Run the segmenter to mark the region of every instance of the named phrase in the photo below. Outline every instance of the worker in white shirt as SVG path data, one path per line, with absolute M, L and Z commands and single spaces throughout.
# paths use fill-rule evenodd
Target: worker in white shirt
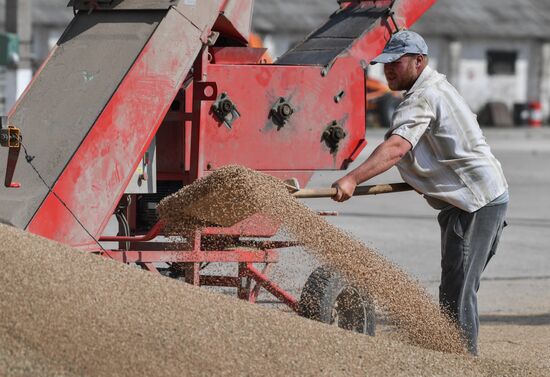
M 333 184 L 338 190 L 333 199 L 339 202 L 345 201 L 351 197 L 356 186 L 396 166 L 404 180 L 425 197 L 430 205 L 439 210 L 438 220 L 441 230 L 442 273 L 439 294 L 440 305 L 457 323 L 463 332 L 469 352 L 476 355 L 479 326 L 477 295 L 482 272 L 495 252 L 504 226 L 508 200 L 508 186 L 500 164 L 490 151 L 476 118 L 464 100 L 444 76 L 428 66 L 428 48 L 423 38 L 418 34 L 410 31 L 399 31 L 392 36 L 381 55 L 372 60 L 370 64 L 383 63 L 385 76 L 391 90 L 405 91 L 404 99 L 394 113 L 391 129 L 385 134 L 385 139 L 362 164 Z

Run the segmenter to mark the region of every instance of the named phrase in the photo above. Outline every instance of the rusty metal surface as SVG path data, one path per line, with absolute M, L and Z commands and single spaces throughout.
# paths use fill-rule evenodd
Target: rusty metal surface
M 344 9 L 332 15 L 327 22 L 311 34 L 302 42 L 279 58 L 275 64 L 288 65 L 317 65 L 326 66 L 339 55 L 352 45 L 355 40 L 359 38 L 373 26 L 382 17 L 386 14 L 387 8 L 370 7 L 364 8 L 358 6 Z
M 202 46 L 201 37 L 208 33 L 208 25 L 203 29 L 199 29 L 179 12 L 171 7 L 129 70 L 99 117 L 55 184 L 54 188 L 93 236 L 98 237 L 106 225 L 147 147 L 155 134 Z M 53 195 L 48 196 L 26 229 L 32 232 L 86 250 L 99 249 L 94 241 L 75 220 Z M 196 13 L 200 15 L 201 9 L 209 12 L 219 2 L 203 0 L 197 6 Z M 213 24 L 218 12 L 214 12 L 203 18 Z
M 343 168 L 365 136 L 364 77 L 363 69 L 358 62 L 348 61 L 349 65 L 343 66 L 323 77 L 318 67 L 266 65 L 234 65 L 214 64 L 208 67 L 208 78 L 216 83 L 217 96 L 226 93 L 234 103 L 241 115 L 229 128 L 213 115 L 211 109 L 214 101 L 205 101 L 203 109 L 205 147 L 203 154 L 204 165 L 200 166 L 199 170 L 212 170 L 228 164 L 238 164 L 265 172 L 285 170 L 289 172 L 287 178 L 294 176 L 292 172 Z M 323 132 L 334 120 L 347 134 L 340 142 L 335 152 L 322 140 Z M 294 110 L 284 124 L 277 123 L 272 111 L 282 97 Z
M 201 30 L 209 31 L 212 27 L 219 15 L 223 5 L 226 0 L 196 0 L 196 4 L 193 0 L 181 0 L 175 8 L 179 12 L 197 28 Z
M 256 64 L 261 63 L 267 50 L 266 48 L 234 47 L 218 47 L 216 48 L 211 48 L 210 51 L 212 57 L 211 62 L 218 64 Z
M 165 13 L 166 12 L 121 12 L 81 14 L 76 17 L 59 41 L 58 45 L 11 114 L 9 123 L 21 128 L 24 144 L 35 158 L 33 162 L 48 184 L 54 183 L 88 132 Z M 47 189 L 24 159 L 22 152 L 15 170 L 14 181 L 22 183 L 22 187 L 18 189 L 0 188 L 0 221 L 19 227 L 25 228 L 47 194 Z M 6 164 L 6 153 L 2 150 L 0 154 L 0 174 L 4 175 Z
M 246 44 L 249 40 L 254 0 L 227 0 L 225 3 L 218 19 L 213 29 L 217 31 L 223 32 L 223 34 L 235 39 L 239 39 Z

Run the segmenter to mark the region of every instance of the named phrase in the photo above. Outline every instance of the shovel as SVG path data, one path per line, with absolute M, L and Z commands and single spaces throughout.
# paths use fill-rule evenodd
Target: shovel
M 285 180 L 286 187 L 292 195 L 297 198 L 329 198 L 335 196 L 337 193 L 337 188 L 333 187 L 327 188 L 312 188 L 300 189 L 298 181 L 295 179 Z M 365 195 L 374 195 L 386 193 L 392 193 L 396 192 L 409 191 L 414 189 L 408 184 L 403 182 L 401 183 L 395 183 L 371 185 L 359 186 L 356 187 L 353 196 Z

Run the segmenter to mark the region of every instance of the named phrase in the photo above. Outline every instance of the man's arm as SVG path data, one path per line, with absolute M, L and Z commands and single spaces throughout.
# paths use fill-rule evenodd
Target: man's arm
M 348 199 L 352 196 L 356 186 L 386 171 L 395 165 L 407 152 L 411 150 L 412 146 L 410 142 L 398 135 L 392 135 L 385 141 L 379 145 L 367 159 L 362 164 L 334 183 L 333 186 L 338 188 L 338 192 L 333 198 L 334 201 L 342 202 Z

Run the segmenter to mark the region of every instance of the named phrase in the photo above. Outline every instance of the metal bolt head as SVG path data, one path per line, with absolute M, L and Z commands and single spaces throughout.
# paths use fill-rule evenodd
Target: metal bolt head
M 232 106 L 231 102 L 226 100 L 221 103 L 221 108 L 223 111 L 228 113 L 229 112 L 232 110 Z
M 285 103 L 286 104 L 281 105 L 280 108 L 280 114 L 284 116 L 284 117 L 288 117 L 288 116 L 292 115 L 293 111 L 291 106 L 290 105 Z
M 339 128 L 334 128 L 333 134 L 335 138 L 335 139 L 339 140 L 344 138 L 345 137 L 345 133 L 343 129 L 338 127 Z

